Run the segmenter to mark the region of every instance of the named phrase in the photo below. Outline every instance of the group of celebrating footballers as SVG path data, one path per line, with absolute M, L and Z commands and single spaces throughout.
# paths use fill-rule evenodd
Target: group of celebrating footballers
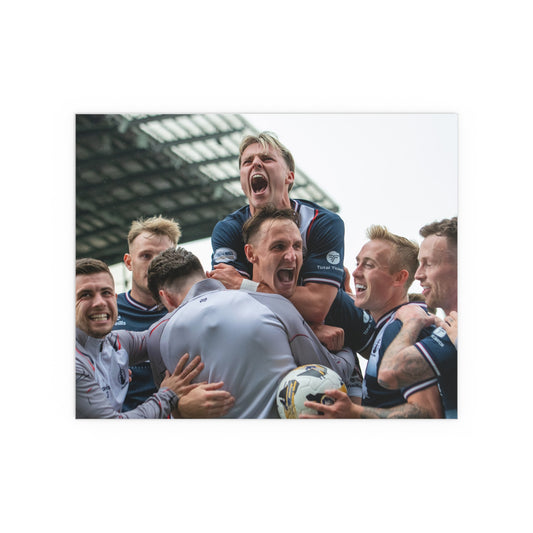
M 294 158 L 275 136 L 265 132 L 242 139 L 239 158 L 240 182 L 249 203 L 217 223 L 212 233 L 212 270 L 206 272 L 196 256 L 177 245 L 181 235 L 178 223 L 160 216 L 133 221 L 123 262 L 132 273 L 132 289 L 116 296 L 113 278 L 106 263 L 89 257 L 76 260 L 76 418 L 277 418 L 276 391 L 281 379 L 295 367 L 317 362 L 336 371 L 347 385 L 347 391 L 327 391 L 335 401 L 332 405 L 305 402 L 318 413 L 301 418 L 457 418 L 457 216 L 421 227 L 422 245 L 375 225 L 367 229 L 368 240 L 357 255 L 353 293 L 344 266 L 344 223 L 338 215 L 308 201 L 288 197 L 295 180 Z M 420 281 L 425 302 L 410 302 L 408 290 L 415 279 Z M 444 320 L 427 310 L 440 307 L 445 313 Z M 368 360 L 363 377 L 358 355 Z

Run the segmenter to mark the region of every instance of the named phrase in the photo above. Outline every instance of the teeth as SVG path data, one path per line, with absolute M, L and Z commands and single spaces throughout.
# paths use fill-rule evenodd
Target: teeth
M 108 315 L 104 313 L 100 314 L 91 315 L 91 320 L 106 320 L 108 317 Z
M 355 284 L 355 288 L 359 290 L 365 290 L 368 288 L 364 285 L 360 284 Z
M 265 177 L 259 174 L 254 174 L 251 179 L 251 185 L 254 193 L 255 192 L 260 192 L 266 189 L 267 185 L 268 185 L 267 181 Z

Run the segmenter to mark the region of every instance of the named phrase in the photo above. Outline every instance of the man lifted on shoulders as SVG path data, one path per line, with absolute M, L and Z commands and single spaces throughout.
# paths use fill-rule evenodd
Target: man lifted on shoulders
M 208 276 L 221 281 L 228 289 L 253 288 L 263 290 L 249 281 L 252 277 L 252 264 L 247 260 L 242 237 L 242 227 L 248 219 L 269 204 L 278 209 L 290 208 L 299 214 L 300 220 L 299 226 L 304 254 L 304 259 L 296 289 L 290 300 L 330 350 L 336 351 L 346 344 L 355 350 L 365 344 L 366 337 L 373 325 L 371 321 L 365 324 L 365 331 L 355 330 L 341 320 L 346 315 L 338 310 L 344 306 L 353 306 L 353 301 L 344 290 L 344 223 L 338 215 L 314 203 L 303 200 L 293 200 L 288 197 L 295 178 L 295 165 L 292 153 L 270 133 L 264 132 L 256 136 L 247 136 L 241 141 L 239 162 L 241 187 L 250 204 L 229 215 L 215 226 L 212 236 L 212 271 Z M 344 329 L 344 338 L 334 342 L 322 336 L 323 324 Z M 330 315 L 330 310 L 337 312 Z

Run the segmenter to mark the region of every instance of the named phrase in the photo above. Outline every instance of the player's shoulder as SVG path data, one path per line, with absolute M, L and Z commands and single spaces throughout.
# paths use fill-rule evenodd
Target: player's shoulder
M 300 315 L 299 313 L 290 300 L 281 295 L 272 293 L 254 292 L 247 292 L 248 296 L 253 300 L 266 308 L 270 311 L 278 315 L 285 315 L 293 313 Z
M 333 219 L 340 219 L 340 216 L 332 211 L 314 202 L 308 200 L 300 199 L 295 199 L 291 201 L 293 208 L 296 212 L 304 212 L 310 210 L 314 212 L 318 215 L 325 217 L 329 217 Z
M 117 305 L 119 313 L 126 313 L 128 314 L 137 310 L 140 308 L 141 304 L 136 302 L 131 296 L 130 291 L 126 291 L 118 294 L 117 297 Z
M 117 304 L 127 305 L 125 304 L 127 304 L 126 293 L 127 292 L 117 293 Z
M 226 216 L 215 225 L 215 229 L 221 229 L 227 226 L 242 226 L 246 220 L 250 217 L 250 213 L 249 206 L 247 205 L 231 213 Z

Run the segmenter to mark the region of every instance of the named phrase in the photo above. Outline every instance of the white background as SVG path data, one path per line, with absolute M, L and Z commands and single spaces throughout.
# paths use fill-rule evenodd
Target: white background
M 2 270 L 5 290 L 2 317 L 6 337 L 3 380 L 2 519 L 11 532 L 41 528 L 120 531 L 174 530 L 275 531 L 280 529 L 378 531 L 522 530 L 529 521 L 529 481 L 531 477 L 529 391 L 531 356 L 526 329 L 531 294 L 529 216 L 530 211 L 532 88 L 530 73 L 531 25 L 526 2 L 512 1 L 477 4 L 455 1 L 309 2 L 203 2 L 199 4 L 94 1 L 89 4 L 58 2 L 26 2 L 4 8 L 1 40 L 3 55 L 2 115 L 4 247 Z M 461 316 L 459 421 L 453 421 L 215 422 L 115 422 L 74 420 L 73 310 L 74 212 L 74 114 L 88 112 L 169 112 L 196 112 L 458 113 L 459 123 L 460 311 Z

